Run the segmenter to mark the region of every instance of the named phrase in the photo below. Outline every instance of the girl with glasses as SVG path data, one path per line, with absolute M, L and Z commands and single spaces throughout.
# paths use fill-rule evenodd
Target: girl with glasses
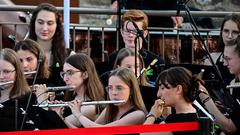
M 69 105 L 73 113 L 73 114 L 83 126 L 84 127 L 90 127 L 109 126 L 132 125 L 141 124 L 144 122 L 146 110 L 142 99 L 137 80 L 133 72 L 126 68 L 121 67 L 116 69 L 111 72 L 107 88 L 108 95 L 108 99 L 111 100 L 123 100 L 127 101 L 124 103 L 112 104 L 108 104 L 104 110 L 101 113 L 98 118 L 94 121 L 90 119 L 85 116 L 83 111 L 81 109 L 80 111 L 81 102 L 78 102 L 75 100 L 69 103 Z
M 19 113 L 23 113 L 28 103 L 29 96 L 31 92 L 30 87 L 29 89 L 28 84 L 23 73 L 23 69 L 20 60 L 17 55 L 15 51 L 7 48 L 0 50 L 0 83 L 13 82 L 5 85 L 1 85 L 0 98 L 0 103 L 2 107 L 0 108 L 1 112 L 5 110 L 8 114 L 0 113 L 0 117 L 5 119 L 4 124 L 1 124 L 1 126 L 0 130 L 3 131 L 11 131 L 16 130 L 20 129 L 20 125 L 21 124 L 17 125 L 17 129 L 16 128 L 14 123 L 15 119 L 14 119 L 16 115 L 12 113 L 15 109 L 20 108 L 22 108 L 22 110 L 18 109 Z M 31 99 L 29 103 L 30 106 L 35 103 L 37 97 L 33 94 Z M 21 117 L 18 122 L 21 123 L 22 121 L 22 114 L 18 114 L 18 118 L 20 118 Z M 28 127 L 28 124 L 24 124 L 24 129 Z M 1 120 L 3 123 L 2 119 Z
M 74 54 L 70 56 L 66 59 L 64 64 L 63 67 L 63 72 L 61 72 L 61 76 L 65 82 L 67 86 L 71 86 L 75 87 L 74 91 L 70 92 L 67 92 L 65 96 L 66 96 L 65 100 L 91 101 L 95 101 L 104 100 L 104 92 L 103 87 L 99 79 L 96 71 L 95 66 L 91 58 L 85 54 L 79 53 L 78 54 Z M 89 105 L 87 106 L 78 106 L 81 111 L 83 115 L 92 120 L 95 120 L 101 111 L 103 107 L 102 105 Z M 57 109 L 58 114 L 62 117 L 64 117 L 64 121 L 68 126 L 69 127 L 81 127 L 82 124 L 79 121 L 75 116 L 71 114 L 67 116 L 65 116 L 68 110 L 65 110 L 65 112 L 64 116 L 62 115 L 64 110 L 63 111 L 63 107 Z

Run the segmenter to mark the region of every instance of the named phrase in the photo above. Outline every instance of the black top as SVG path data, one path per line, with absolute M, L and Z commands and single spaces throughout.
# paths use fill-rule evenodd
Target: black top
M 234 135 L 237 134 L 239 135 L 240 133 L 240 116 L 239 118 L 240 110 L 240 88 L 234 88 L 232 92 L 232 95 L 231 96 L 227 96 L 231 106 L 232 112 L 228 113 L 230 114 L 230 117 L 234 124 L 237 128 L 238 129 L 236 133 L 234 133 Z M 239 79 L 237 79 L 236 78 L 235 83 L 239 83 Z
M 136 111 L 138 110 L 134 107 L 132 108 L 123 114 L 120 118 L 120 119 L 127 115 L 127 114 L 131 113 L 135 111 Z
M 4 106 L 1 108 L 0 109 L 0 131 L 10 131 L 19 130 L 21 126 L 27 104 L 29 98 L 29 94 L 17 98 L 8 100 L 0 104 Z M 23 128 L 21 129 L 26 130 L 33 130 L 35 127 L 33 123 L 29 123 L 25 122 Z M 32 94 L 29 106 L 30 108 L 36 102 L 36 98 L 35 94 Z M 29 121 L 29 117 L 27 115 L 25 121 Z M 16 130 L 15 124 L 17 125 L 17 129 Z M 31 110 L 29 107 L 28 112 Z M 15 120 L 17 120 L 17 124 L 16 122 Z
M 196 122 L 198 121 L 198 117 L 196 113 L 184 113 L 186 114 L 181 113 L 179 114 L 171 114 L 166 118 L 165 122 L 168 123 L 183 122 Z M 173 135 L 196 135 L 198 134 L 197 131 L 183 131 L 179 132 L 173 132 Z
M 158 66 L 162 64 L 164 64 L 164 60 L 159 56 L 143 48 L 139 50 L 140 55 L 143 57 L 145 67 L 148 67 L 150 64 L 154 59 L 158 59 L 158 62 L 154 65 L 157 65 L 152 67 L 153 69 L 153 74 L 152 76 L 148 76 L 149 80 L 155 82 L 156 79 L 158 74 Z M 110 55 L 108 61 L 109 70 L 112 70 L 117 56 L 119 51 L 117 51 L 111 54 Z

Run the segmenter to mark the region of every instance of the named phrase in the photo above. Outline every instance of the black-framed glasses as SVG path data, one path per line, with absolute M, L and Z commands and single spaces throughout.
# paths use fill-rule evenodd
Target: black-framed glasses
M 61 70 L 60 75 L 63 79 L 65 75 L 70 76 L 71 76 L 77 72 L 82 72 L 78 70 L 79 71 L 69 70 L 65 71 L 67 72 L 62 71 Z

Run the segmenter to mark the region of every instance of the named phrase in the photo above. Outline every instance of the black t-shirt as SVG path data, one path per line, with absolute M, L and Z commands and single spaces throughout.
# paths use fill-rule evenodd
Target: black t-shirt
M 179 114 L 171 114 L 166 118 L 165 122 L 168 123 L 183 122 L 196 122 L 198 121 L 198 117 L 196 113 L 188 113 L 184 114 L 183 113 Z M 196 135 L 198 134 L 197 131 L 184 131 L 180 132 L 173 132 L 173 135 Z
M 31 94 L 27 94 L 25 95 L 14 99 L 10 99 L 0 104 L 3 106 L 0 109 L 0 131 L 10 131 L 19 130 L 21 126 L 23 118 L 26 113 L 25 113 L 28 102 L 29 96 Z M 33 130 L 35 127 L 36 126 L 32 123 L 25 122 L 23 126 L 22 130 Z M 31 98 L 29 105 L 28 112 L 29 112 L 32 105 L 36 103 L 36 95 L 32 93 Z M 25 119 L 27 122 L 29 119 L 29 117 L 27 115 Z M 16 130 L 15 125 L 17 125 L 17 129 Z M 17 119 L 17 124 L 16 122 Z

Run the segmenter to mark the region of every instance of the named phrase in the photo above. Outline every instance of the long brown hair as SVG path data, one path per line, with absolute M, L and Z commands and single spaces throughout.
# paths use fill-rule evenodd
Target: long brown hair
M 125 58 L 129 56 L 134 56 L 135 58 L 135 52 L 132 50 L 128 48 L 122 48 L 119 52 L 115 61 L 115 65 L 114 63 L 113 69 L 119 68 L 117 67 L 122 65 L 121 64 L 124 58 Z M 148 80 L 145 74 L 143 74 L 142 76 L 141 74 L 139 81 L 138 79 L 139 83 L 140 84 L 141 84 L 145 86 L 149 85 L 147 81 Z M 140 69 L 141 71 L 144 67 L 145 69 L 144 61 L 142 57 L 138 52 L 136 55 L 138 57 L 140 65 Z M 139 72 L 141 72 L 140 70 Z
M 236 23 L 237 26 L 240 31 L 240 15 L 232 13 L 233 14 L 226 15 L 221 25 L 220 34 L 219 39 L 219 43 L 220 51 L 223 51 L 225 45 L 224 44 L 222 36 L 222 33 L 225 23 L 230 20 Z
M 37 60 L 41 59 L 43 61 L 40 64 L 39 70 L 38 73 L 38 78 L 40 79 L 47 78 L 45 79 L 49 78 L 50 72 L 49 73 L 48 63 L 45 53 L 41 48 L 38 43 L 30 39 L 25 39 L 27 40 L 20 41 L 17 43 L 14 49 L 16 52 L 20 50 L 27 51 L 31 52 L 37 59 Z
M 15 51 L 11 49 L 7 48 L 0 50 L 0 59 L 4 60 L 10 63 L 14 66 L 16 74 L 16 78 L 12 89 L 10 93 L 9 98 L 11 99 L 15 98 L 20 97 L 29 93 L 30 93 L 30 88 L 29 90 L 28 84 L 23 73 L 24 73 L 23 70 L 22 65 Z
M 92 100 L 104 100 L 104 91 L 103 86 L 98 76 L 96 71 L 95 66 L 92 60 L 88 55 L 82 53 L 78 53 L 73 55 L 72 55 L 67 58 L 65 62 L 66 63 L 67 63 L 83 72 L 87 72 L 88 74 L 88 78 L 84 80 L 84 84 L 86 87 L 86 91 L 84 92 L 86 97 L 90 98 Z
M 35 32 L 35 25 L 36 19 L 37 17 L 39 12 L 43 10 L 51 12 L 55 14 L 57 27 L 56 26 L 56 31 L 53 37 L 52 42 L 52 47 L 51 49 L 53 57 L 53 65 L 55 65 L 58 63 L 62 66 L 66 57 L 67 57 L 67 51 L 65 47 L 64 37 L 63 32 L 63 28 L 61 18 L 61 16 L 57 9 L 54 5 L 47 3 L 41 3 L 32 13 L 32 15 L 29 27 L 30 32 L 29 34 L 29 38 L 35 40 L 35 41 L 37 40 L 37 36 Z
M 133 72 L 126 68 L 120 67 L 111 72 L 110 77 L 112 76 L 116 76 L 120 78 L 125 84 L 127 84 L 130 89 L 130 97 L 129 99 L 132 104 L 136 109 L 144 111 L 145 113 L 147 112 L 141 95 L 139 85 L 137 80 Z M 109 123 L 113 121 L 117 114 L 118 110 L 119 109 L 115 106 L 111 104 L 109 104 L 106 109 L 106 123 Z

